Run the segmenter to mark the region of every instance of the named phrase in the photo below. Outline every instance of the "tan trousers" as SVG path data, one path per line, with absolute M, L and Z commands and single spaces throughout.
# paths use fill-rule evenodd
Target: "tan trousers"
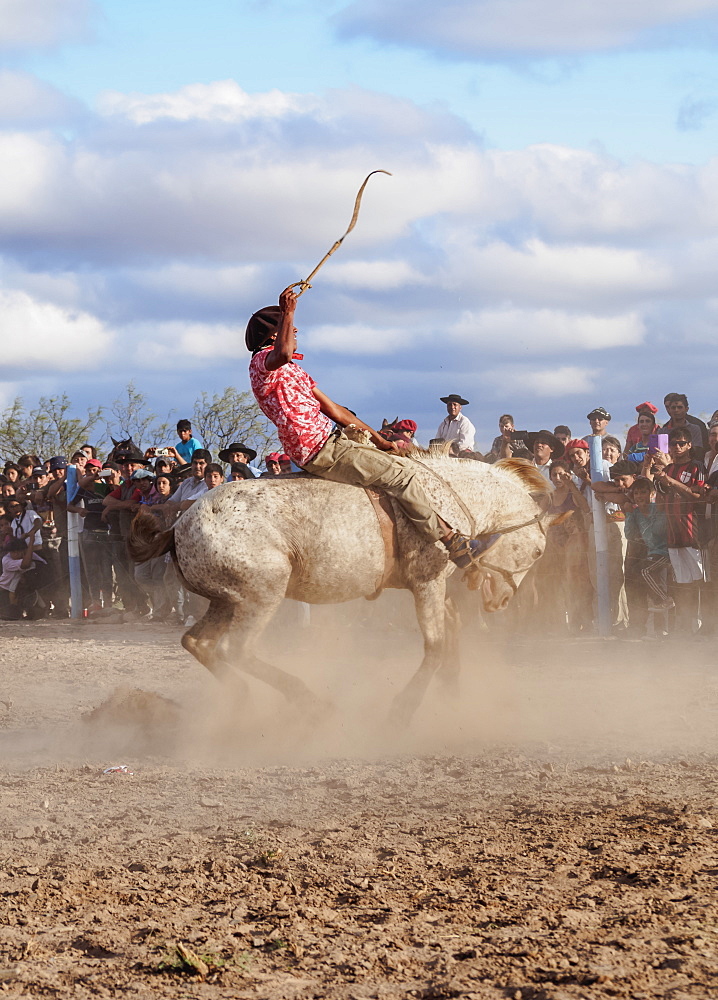
M 418 465 L 412 460 L 382 451 L 371 445 L 360 444 L 350 440 L 341 431 L 335 430 L 317 454 L 303 466 L 304 471 L 323 479 L 357 486 L 381 488 L 396 499 L 397 503 L 421 535 L 437 542 L 447 533 L 416 477 Z

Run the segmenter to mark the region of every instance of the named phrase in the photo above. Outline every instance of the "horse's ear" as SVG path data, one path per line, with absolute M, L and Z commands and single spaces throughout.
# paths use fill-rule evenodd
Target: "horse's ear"
M 573 516 L 574 512 L 573 510 L 568 510 L 552 516 L 548 519 L 548 523 L 551 527 L 559 525 L 563 523 Z
M 111 436 L 111 439 L 115 448 L 119 445 L 119 442 Z
M 381 430 L 383 430 L 390 426 L 389 422 L 385 419 L 387 418 L 382 418 L 382 421 Z

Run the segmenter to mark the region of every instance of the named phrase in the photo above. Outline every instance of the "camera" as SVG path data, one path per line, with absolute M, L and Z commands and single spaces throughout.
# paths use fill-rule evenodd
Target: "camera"
M 164 447 L 156 447 L 154 450 L 155 457 L 161 457 L 165 458 L 171 456 L 171 449 Z

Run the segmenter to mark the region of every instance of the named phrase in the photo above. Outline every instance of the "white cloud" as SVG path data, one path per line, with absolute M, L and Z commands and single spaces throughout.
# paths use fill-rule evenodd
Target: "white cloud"
M 527 354 L 535 355 L 562 354 L 568 350 L 597 350 L 640 345 L 645 337 L 645 324 L 637 313 L 614 316 L 600 316 L 570 313 L 548 309 L 535 310 L 511 308 L 464 313 L 452 332 L 459 341 L 472 348 L 489 349 L 508 355 Z
M 86 312 L 66 309 L 52 303 L 35 299 L 23 291 L 0 291 L 0 337 L 3 345 L 2 356 L 4 368 L 10 368 L 61 371 L 92 368 L 101 362 L 107 355 L 112 339 L 109 331 L 97 318 Z
M 0 68 L 0 120 L 4 127 L 17 123 L 29 125 L 41 125 L 54 123 L 78 114 L 79 106 L 53 87 L 26 73 Z
M 527 367 L 506 365 L 486 371 L 484 379 L 495 388 L 504 392 L 507 397 L 518 401 L 523 395 L 538 397 L 555 397 L 559 399 L 566 396 L 586 394 L 594 390 L 596 382 L 603 373 L 599 370 L 593 370 L 585 367 L 568 365 L 555 368 Z
M 588 305 L 603 312 L 637 299 L 670 294 L 676 286 L 676 277 L 668 263 L 638 251 L 608 246 L 552 245 L 535 237 L 517 246 L 495 240 L 481 246 L 471 246 L 459 231 L 451 241 L 444 271 L 446 284 L 461 290 L 463 301 L 472 296 L 482 302 L 505 302 L 556 305 L 585 309 Z
M 68 41 L 83 40 L 87 38 L 91 22 L 97 11 L 95 0 L 0 0 L 0 50 L 52 47 Z
M 136 124 L 146 124 L 163 119 L 179 121 L 240 122 L 256 118 L 269 120 L 313 109 L 317 102 L 306 95 L 288 93 L 275 89 L 268 92 L 250 95 L 232 79 L 207 84 L 190 84 L 174 92 L 154 94 L 106 92 L 98 98 L 98 111 L 107 116 L 122 116 Z
M 540 57 L 583 53 L 634 46 L 678 44 L 694 27 L 697 20 L 705 18 L 714 23 L 718 8 L 716 0 L 610 0 L 455 0 L 438 4 L 413 0 L 394 0 L 390 5 L 380 0 L 357 0 L 338 14 L 336 20 L 340 33 L 348 36 L 365 35 L 400 44 L 416 46 L 458 57 L 493 59 L 521 55 Z
M 384 355 L 393 353 L 410 344 L 412 340 L 412 333 L 406 329 L 394 328 L 381 328 L 352 323 L 348 324 L 324 325 L 312 328 L 303 334 L 300 351 L 305 343 L 308 349 L 319 350 L 350 355 Z
M 378 291 L 395 290 L 411 285 L 426 284 L 431 280 L 404 260 L 373 260 L 367 261 L 334 262 L 321 277 L 330 285 L 350 288 L 356 290 Z

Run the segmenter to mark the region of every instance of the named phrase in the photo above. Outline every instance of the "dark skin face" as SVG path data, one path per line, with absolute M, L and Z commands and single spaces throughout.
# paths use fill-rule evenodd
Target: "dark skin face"
M 688 408 L 682 400 L 674 400 L 664 404 L 674 426 L 681 426 L 685 424 L 686 420 L 686 416 L 688 412 Z

